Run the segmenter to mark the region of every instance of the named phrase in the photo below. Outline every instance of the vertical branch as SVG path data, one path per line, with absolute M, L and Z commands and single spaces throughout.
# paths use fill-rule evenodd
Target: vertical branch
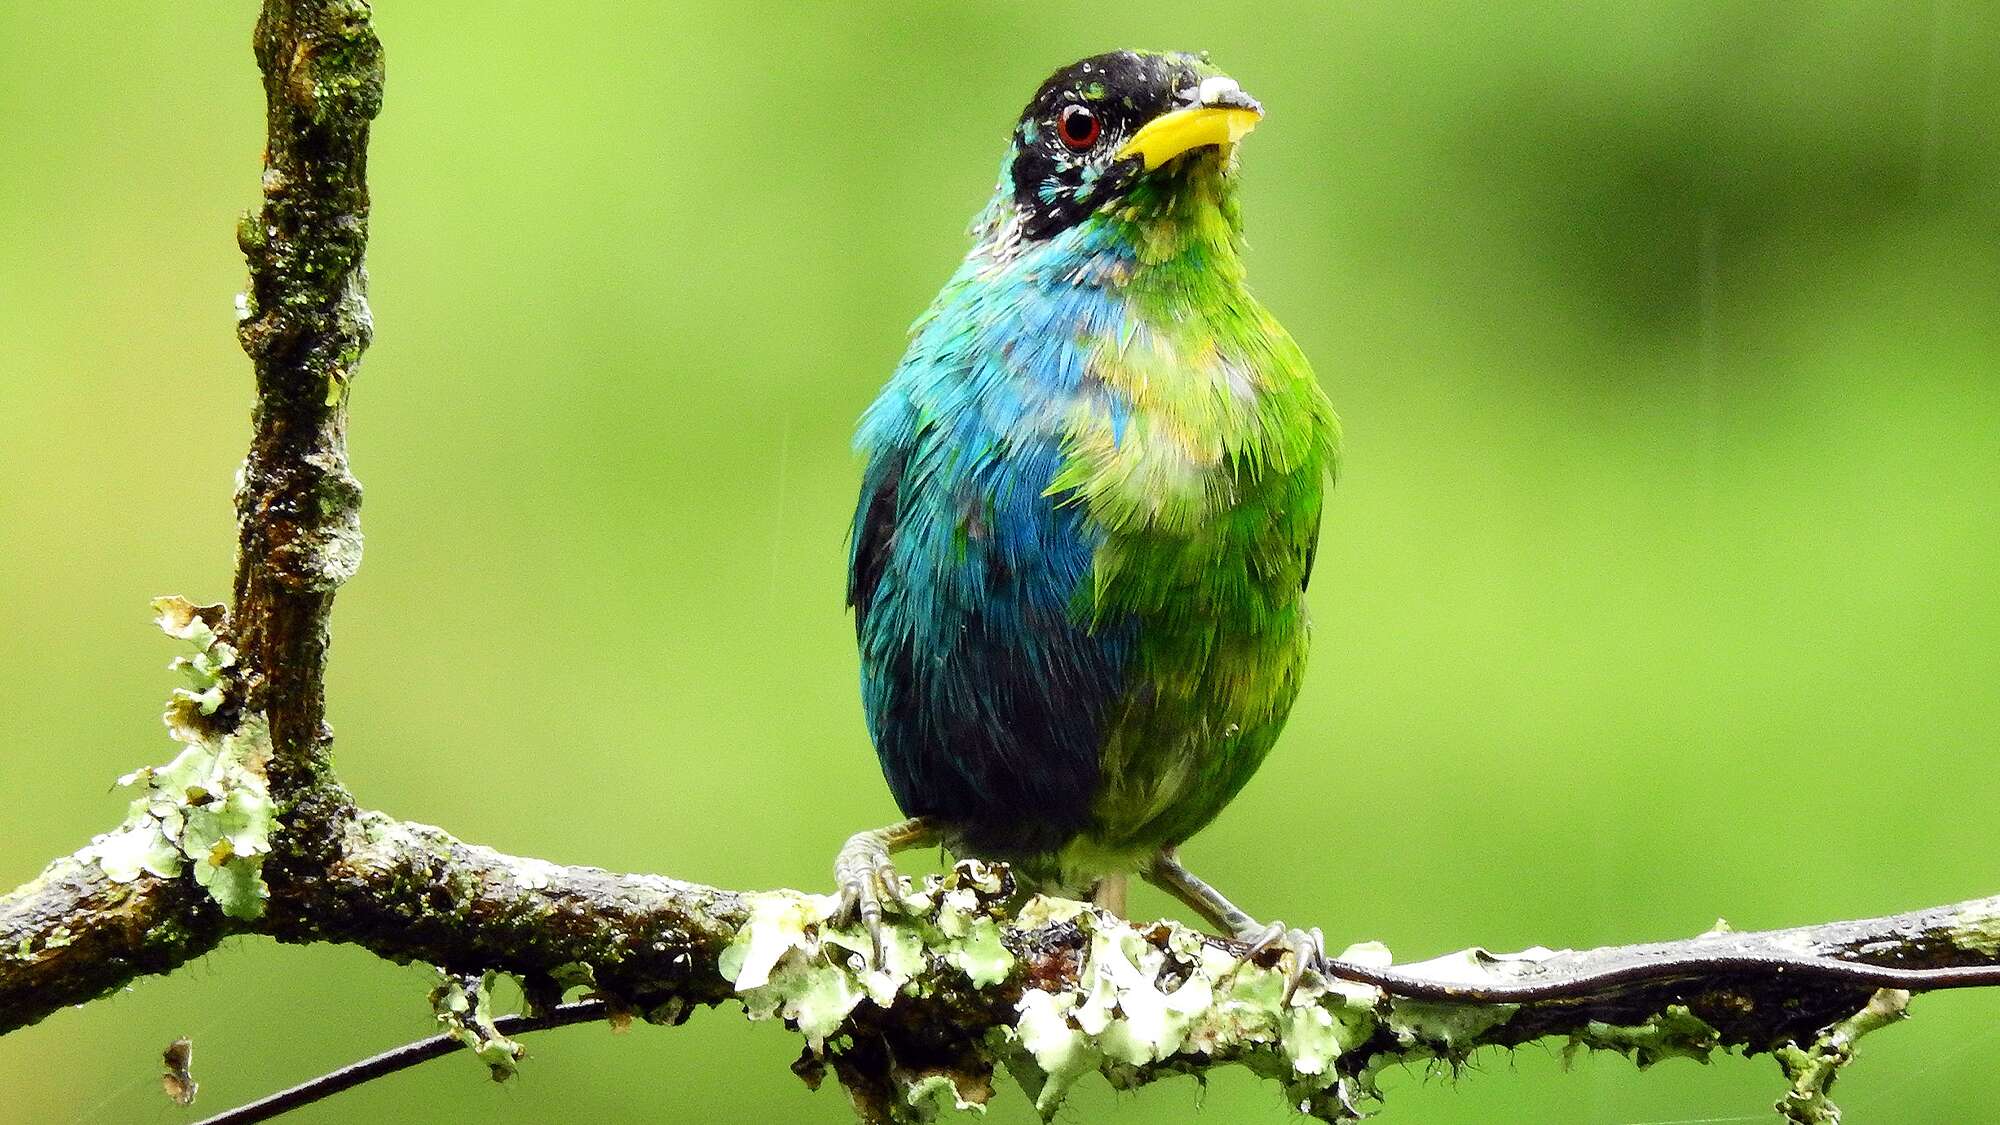
M 366 0 L 267 0 L 253 36 L 269 109 L 261 210 L 244 217 L 237 236 L 250 268 L 238 336 L 256 371 L 254 434 L 236 497 L 239 548 L 230 634 L 242 658 L 241 708 L 268 714 L 274 747 L 268 777 L 288 828 L 312 824 L 324 831 L 338 818 L 300 815 L 316 807 L 325 814 L 347 804 L 330 771 L 331 734 L 324 722 L 324 675 L 333 592 L 359 568 L 361 488 L 349 471 L 344 441 L 350 383 L 371 336 L 364 263 L 369 204 L 365 175 L 369 124 L 381 107 L 383 58 Z M 294 837 L 294 847 L 311 848 L 311 840 Z

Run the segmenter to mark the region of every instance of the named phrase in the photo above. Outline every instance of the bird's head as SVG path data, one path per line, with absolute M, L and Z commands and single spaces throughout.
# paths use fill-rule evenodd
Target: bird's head
M 1041 86 L 1017 122 L 995 207 L 1010 211 L 1020 238 L 1047 240 L 1101 212 L 1168 213 L 1182 194 L 1230 177 L 1234 145 L 1260 121 L 1263 109 L 1232 80 L 1207 62 L 1205 55 L 1116 51 L 1089 57 L 1057 71 Z

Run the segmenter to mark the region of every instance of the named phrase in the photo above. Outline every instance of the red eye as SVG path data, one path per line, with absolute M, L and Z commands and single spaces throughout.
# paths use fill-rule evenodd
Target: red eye
M 1095 113 L 1082 105 L 1072 104 L 1062 109 L 1058 122 L 1058 133 L 1064 145 L 1073 151 L 1080 151 L 1090 148 L 1098 139 L 1101 132 L 1101 125 Z

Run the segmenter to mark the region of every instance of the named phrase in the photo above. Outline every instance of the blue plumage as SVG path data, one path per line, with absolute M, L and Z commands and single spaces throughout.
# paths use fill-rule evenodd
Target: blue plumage
M 1118 323 L 1107 295 L 1065 284 L 968 285 L 959 277 L 917 328 L 910 352 L 863 423 L 857 443 L 869 456 L 854 532 L 850 588 L 862 658 L 863 695 L 871 734 L 897 802 L 907 815 L 946 818 L 981 855 L 1025 857 L 1053 850 L 1085 825 L 1096 793 L 1106 711 L 1120 696 L 1132 641 L 1130 624 L 1086 625 L 1073 611 L 1103 534 L 1049 488 L 1062 464 L 1062 417 L 1047 405 L 1072 399 L 1085 389 L 1086 361 L 1077 326 Z

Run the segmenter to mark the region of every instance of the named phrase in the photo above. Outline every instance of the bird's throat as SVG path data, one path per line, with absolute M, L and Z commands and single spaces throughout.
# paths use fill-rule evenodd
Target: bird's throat
M 1211 147 L 1191 152 L 1148 174 L 1126 194 L 1071 227 L 1045 239 L 1025 238 L 1006 198 L 997 198 L 974 227 L 980 238 L 970 257 L 990 269 L 1017 270 L 1039 283 L 1170 290 L 1215 285 L 1240 286 L 1243 275 L 1241 219 L 1232 154 Z

